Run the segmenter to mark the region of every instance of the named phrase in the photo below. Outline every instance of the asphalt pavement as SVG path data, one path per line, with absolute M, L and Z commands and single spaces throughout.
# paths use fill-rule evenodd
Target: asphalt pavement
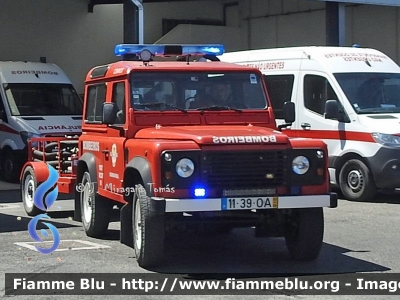
M 205 237 L 183 232 L 167 241 L 165 262 L 160 268 L 144 269 L 138 266 L 135 259 L 133 249 L 119 243 L 119 232 L 118 211 L 115 211 L 114 222 L 110 223 L 107 235 L 100 240 L 87 237 L 80 223 L 73 220 L 73 200 L 57 200 L 48 213 L 51 218 L 50 222 L 58 229 L 61 240 L 59 249 L 48 256 L 34 250 L 33 241 L 27 230 L 31 218 L 26 215 L 20 197 L 18 184 L 12 185 L 0 181 L 0 250 L 2 254 L 0 261 L 0 295 L 4 295 L 5 290 L 4 283 L 5 273 L 143 273 L 170 274 L 181 278 L 200 273 L 204 274 L 202 279 L 213 279 L 219 274 L 232 274 L 242 278 L 253 278 L 262 277 L 268 274 L 287 274 L 300 273 L 305 275 L 310 274 L 315 278 L 324 274 L 400 273 L 400 261 L 397 254 L 400 247 L 398 228 L 400 217 L 400 195 L 380 195 L 370 202 L 363 203 L 340 200 L 337 209 L 325 209 L 325 231 L 324 242 L 319 258 L 312 262 L 296 262 L 290 258 L 283 239 L 277 238 L 273 239 L 255 238 L 253 229 L 236 229 L 227 236 Z M 268 294 L 268 298 L 279 299 L 326 299 L 332 296 L 317 296 L 295 295 L 285 292 L 279 294 Z M 208 299 L 243 299 L 245 296 L 184 296 L 169 295 L 167 299 Z M 110 296 L 80 296 L 81 299 L 108 299 Z M 135 299 L 157 299 L 161 296 L 135 296 Z M 366 296 L 339 296 L 343 299 L 364 299 Z M 34 299 L 53 299 L 52 296 L 35 296 Z M 129 296 L 112 296 L 112 299 L 128 299 Z M 387 296 L 371 296 L 371 299 L 387 299 Z M 32 296 L 16 296 L 17 299 L 32 299 Z M 246 296 L 249 300 L 262 297 L 256 296 Z M 77 296 L 62 296 L 67 299 Z

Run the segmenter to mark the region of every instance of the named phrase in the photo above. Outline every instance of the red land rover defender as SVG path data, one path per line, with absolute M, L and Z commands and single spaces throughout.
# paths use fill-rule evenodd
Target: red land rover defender
M 122 57 L 121 61 L 93 68 L 86 77 L 82 134 L 76 144 L 79 149 L 79 156 L 69 149 L 73 156 L 59 152 L 59 162 L 54 164 L 60 172 L 59 192 L 71 192 L 75 189 L 75 220 L 81 220 L 88 236 L 99 237 L 107 230 L 110 213 L 115 205 L 119 205 L 121 220 L 121 242 L 134 246 L 138 264 L 144 267 L 161 263 L 166 233 L 181 225 L 198 227 L 211 233 L 227 233 L 235 227 L 255 225 L 255 236 L 266 237 L 284 237 L 291 256 L 299 260 L 313 260 L 318 256 L 322 244 L 324 228 L 323 207 L 337 207 L 337 194 L 329 192 L 327 166 L 327 147 L 321 140 L 289 138 L 277 128 L 262 75 L 258 69 L 216 61 L 216 56 L 222 54 L 224 48 L 219 45 L 121 45 L 116 46 L 116 54 Z M 32 191 L 47 178 L 46 155 L 40 160 L 27 162 L 21 177 L 21 188 L 25 206 L 29 215 L 38 214 L 38 209 L 32 209 Z M 295 120 L 293 103 L 286 103 L 284 110 L 287 126 Z M 51 143 L 39 138 L 34 140 L 45 148 L 33 150 L 44 153 Z M 65 141 L 56 140 L 56 152 L 65 150 Z M 160 61 L 159 56 L 181 58 L 173 61 Z M 65 161 L 69 167 L 63 168 Z

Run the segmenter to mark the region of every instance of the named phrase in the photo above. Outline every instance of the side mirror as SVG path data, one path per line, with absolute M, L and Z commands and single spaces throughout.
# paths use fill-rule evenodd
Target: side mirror
M 338 120 L 339 118 L 339 104 L 337 100 L 327 100 L 325 104 L 325 111 L 324 115 L 325 119 L 329 119 Z
M 113 124 L 115 123 L 117 112 L 117 107 L 115 103 L 103 103 L 102 114 L 102 121 L 103 123 L 108 125 Z
M 292 124 L 295 120 L 295 104 L 292 102 L 285 102 L 282 108 L 283 116 L 285 123 L 278 126 L 279 129 L 285 128 L 292 125 Z
M 284 119 L 286 123 L 293 123 L 295 120 L 295 104 L 292 102 L 285 102 L 283 106 L 283 113 Z

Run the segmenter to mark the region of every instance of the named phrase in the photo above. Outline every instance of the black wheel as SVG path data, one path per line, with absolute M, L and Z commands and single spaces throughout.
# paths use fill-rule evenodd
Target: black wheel
M 291 214 L 286 217 L 285 227 L 284 231 L 286 244 L 291 257 L 297 260 L 308 261 L 316 259 L 319 254 L 322 245 L 324 232 L 324 225 L 323 208 L 305 208 L 301 209 L 294 209 Z
M 21 196 L 26 213 L 30 216 L 36 216 L 45 212 L 40 209 L 34 205 L 34 194 L 37 188 L 41 184 L 37 182 L 35 173 L 33 169 L 29 166 L 24 169 L 21 184 L 20 186 Z
M 16 182 L 18 179 L 21 167 L 21 163 L 18 159 L 17 155 L 15 155 L 14 151 L 10 149 L 6 149 L 3 153 L 1 166 L 3 178 L 8 182 Z
M 86 171 L 83 175 L 80 186 L 81 186 L 80 200 L 81 208 L 81 216 L 83 227 L 87 235 L 91 237 L 100 237 L 104 235 L 108 228 L 112 206 L 112 202 L 108 200 L 97 194 L 97 183 L 93 182 L 91 178 L 90 173 Z
M 377 191 L 371 172 L 367 166 L 361 161 L 356 159 L 353 159 L 346 162 L 341 169 L 339 176 L 339 185 L 344 197 L 349 200 L 366 201 L 373 199 Z
M 140 267 L 147 267 L 154 266 L 160 263 L 163 258 L 165 234 L 164 218 L 150 209 L 150 199 L 147 195 L 146 191 L 141 184 L 135 186 L 135 192 L 133 202 L 132 220 L 133 228 L 133 239 L 136 259 Z

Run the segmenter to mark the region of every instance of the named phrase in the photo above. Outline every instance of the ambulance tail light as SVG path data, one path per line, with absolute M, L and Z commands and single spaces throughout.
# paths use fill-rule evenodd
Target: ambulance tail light
M 143 44 L 118 44 L 115 48 L 115 56 L 136 55 L 140 55 L 144 51 L 148 51 L 154 56 L 187 55 L 211 55 L 215 56 L 222 55 L 225 50 L 223 45 L 219 44 L 193 44 L 171 45 L 173 44 L 165 45 Z

